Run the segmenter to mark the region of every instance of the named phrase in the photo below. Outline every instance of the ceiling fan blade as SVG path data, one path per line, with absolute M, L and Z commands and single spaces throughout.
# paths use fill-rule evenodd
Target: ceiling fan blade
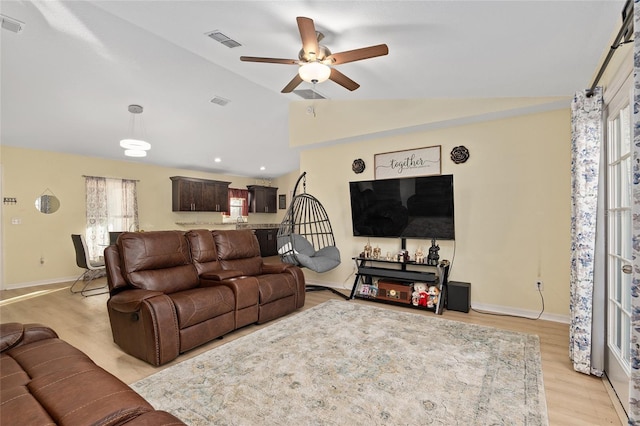
M 297 21 L 299 30 L 301 36 L 302 44 L 303 51 L 305 52 L 305 56 L 308 61 L 315 60 L 319 49 L 317 36 L 314 23 L 312 19 L 304 17 L 296 17 Z
M 295 77 L 281 90 L 281 93 L 289 93 L 293 91 L 297 86 L 303 82 L 302 78 L 296 73 Z
M 351 91 L 358 89 L 360 85 L 336 69 L 331 67 L 331 73 L 329 78 L 333 81 Z
M 326 58 L 331 61 L 330 65 L 336 65 L 370 58 L 387 55 L 388 53 L 388 48 L 386 44 L 377 45 L 348 51 L 335 53 Z
M 298 65 L 300 60 L 289 59 L 269 58 L 259 57 L 241 56 L 240 59 L 241 61 L 254 62 L 268 63 L 285 64 L 291 64 Z

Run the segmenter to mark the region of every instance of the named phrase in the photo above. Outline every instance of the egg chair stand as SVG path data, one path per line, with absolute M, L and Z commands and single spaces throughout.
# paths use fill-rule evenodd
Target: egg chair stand
M 325 209 L 319 201 L 311 195 L 306 193 L 306 171 L 296 181 L 291 202 L 278 229 L 277 236 L 277 242 L 278 252 L 282 261 L 288 263 L 307 268 L 315 272 L 322 273 L 335 268 L 340 264 L 340 253 L 335 244 L 335 240 L 330 222 Z M 350 297 L 330 287 L 315 285 L 307 285 L 306 291 L 315 291 L 328 290 L 348 300 Z M 297 190 L 301 180 L 303 184 L 303 192 L 297 195 Z

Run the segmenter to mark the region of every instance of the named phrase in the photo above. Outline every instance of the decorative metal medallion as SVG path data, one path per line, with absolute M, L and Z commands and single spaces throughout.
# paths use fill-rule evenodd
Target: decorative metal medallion
M 454 163 L 458 164 L 466 162 L 469 158 L 470 154 L 469 155 L 469 150 L 464 146 L 457 146 L 452 149 L 451 154 L 451 159 Z
M 357 174 L 362 173 L 365 169 L 365 164 L 363 160 L 361 159 L 357 159 L 353 161 L 352 166 L 352 170 Z

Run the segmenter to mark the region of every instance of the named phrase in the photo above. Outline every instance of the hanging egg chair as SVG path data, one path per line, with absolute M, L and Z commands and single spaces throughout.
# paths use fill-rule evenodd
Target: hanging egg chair
M 292 200 L 279 227 L 277 234 L 277 242 L 278 252 L 283 262 L 307 268 L 315 272 L 322 273 L 337 267 L 340 263 L 340 253 L 335 245 L 335 241 L 331 225 L 325 209 L 319 201 L 311 195 L 306 193 L 306 171 L 298 179 L 294 188 Z M 299 183 L 303 180 L 303 193 L 296 194 Z

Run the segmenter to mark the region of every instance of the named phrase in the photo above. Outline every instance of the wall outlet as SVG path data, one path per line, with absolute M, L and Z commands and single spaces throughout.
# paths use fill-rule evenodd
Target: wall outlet
M 544 284 L 542 280 L 541 279 L 537 279 L 534 283 L 534 287 L 535 291 L 543 291 L 544 289 Z

